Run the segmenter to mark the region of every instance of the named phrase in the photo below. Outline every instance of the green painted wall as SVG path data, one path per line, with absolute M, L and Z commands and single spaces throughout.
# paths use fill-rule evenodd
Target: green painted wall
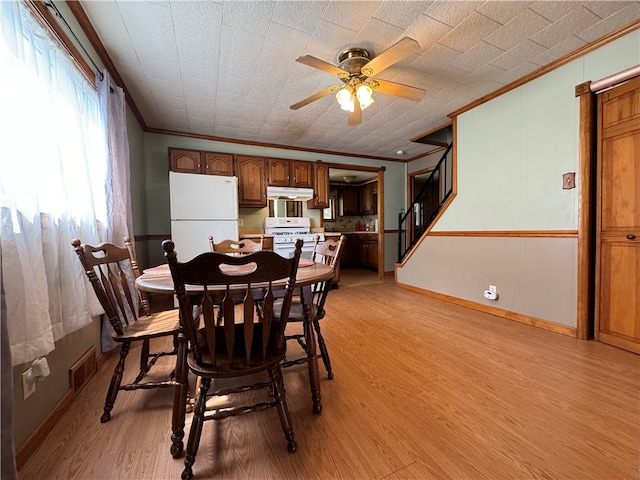
M 169 164 L 168 147 L 203 150 L 227 153 L 253 155 L 314 161 L 319 160 L 329 163 L 336 163 L 361 166 L 384 167 L 384 199 L 385 229 L 397 229 L 397 214 L 404 207 L 405 189 L 405 164 L 400 162 L 382 161 L 336 155 L 320 154 L 308 152 L 237 144 L 170 135 L 150 133 L 145 133 L 145 152 L 147 231 L 135 234 L 166 235 L 170 233 L 169 185 L 168 180 Z M 241 215 L 246 221 L 244 228 L 262 228 L 262 221 L 268 214 L 268 209 L 252 209 L 242 208 Z M 164 263 L 161 247 L 161 240 L 151 240 L 149 244 L 148 265 Z M 385 255 L 385 271 L 393 270 L 395 255 Z M 306 210 L 315 226 L 319 226 L 319 211 Z M 389 241 L 385 235 L 385 243 L 394 242 L 396 238 L 392 235 Z
M 577 230 L 578 206 L 578 189 L 562 190 L 562 173 L 578 171 L 579 149 L 579 99 L 574 96 L 575 86 L 589 80 L 594 81 L 640 64 L 640 32 L 636 31 L 461 115 L 457 118 L 457 196 L 435 226 L 434 231 L 476 231 L 529 230 L 538 231 Z M 398 282 L 405 284 L 488 305 L 572 327 L 576 327 L 577 303 L 577 238 L 427 237 L 397 274 Z M 497 285 L 500 296 L 497 302 L 486 300 L 481 293 L 490 285 Z

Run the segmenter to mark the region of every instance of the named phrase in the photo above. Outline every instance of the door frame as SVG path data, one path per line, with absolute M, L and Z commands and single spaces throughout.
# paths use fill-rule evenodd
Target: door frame
M 598 200 L 596 184 L 597 180 L 598 153 L 597 142 L 598 135 L 597 108 L 597 94 L 640 75 L 638 69 L 630 69 L 627 71 L 618 73 L 597 81 L 588 81 L 575 86 L 575 96 L 579 98 L 579 139 L 578 206 L 577 284 L 577 309 L 576 338 L 581 339 L 593 339 L 595 335 L 595 314 L 596 226 L 596 208 Z
M 371 172 L 377 172 L 377 184 L 378 188 L 377 201 L 378 230 L 377 235 L 378 242 L 377 263 L 377 276 L 380 281 L 384 275 L 384 192 L 384 175 L 385 167 L 376 167 L 338 163 L 329 163 L 329 169 L 333 168 L 338 169 Z

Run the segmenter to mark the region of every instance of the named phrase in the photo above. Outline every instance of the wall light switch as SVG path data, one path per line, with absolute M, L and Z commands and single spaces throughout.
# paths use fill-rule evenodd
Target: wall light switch
M 571 172 L 563 174 L 563 189 L 571 189 L 575 188 L 575 172 Z

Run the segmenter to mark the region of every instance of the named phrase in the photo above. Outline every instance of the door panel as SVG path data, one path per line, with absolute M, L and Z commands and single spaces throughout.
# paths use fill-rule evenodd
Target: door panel
M 625 231 L 636 226 L 640 225 L 640 208 L 634 200 L 640 197 L 640 141 L 640 131 L 625 133 L 603 141 L 602 154 L 602 228 L 608 232 L 615 230 Z
M 596 230 L 596 339 L 640 354 L 640 77 L 599 95 L 598 109 L 599 119 L 598 212 Z
M 640 245 L 630 248 L 622 242 L 605 242 L 602 247 L 601 259 L 603 284 L 608 287 L 601 292 L 601 319 L 600 330 L 612 334 L 617 334 L 632 338 L 640 338 L 640 323 L 634 321 L 636 312 L 640 311 L 640 293 L 636 286 L 636 279 L 640 277 Z

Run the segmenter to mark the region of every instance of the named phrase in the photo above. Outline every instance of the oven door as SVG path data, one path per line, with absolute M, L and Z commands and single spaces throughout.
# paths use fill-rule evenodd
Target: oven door
M 285 258 L 292 258 L 295 248 L 295 243 L 275 243 L 273 248 L 274 252 Z M 303 244 L 301 258 L 310 259 L 313 248 L 313 242 L 309 243 L 306 242 Z

